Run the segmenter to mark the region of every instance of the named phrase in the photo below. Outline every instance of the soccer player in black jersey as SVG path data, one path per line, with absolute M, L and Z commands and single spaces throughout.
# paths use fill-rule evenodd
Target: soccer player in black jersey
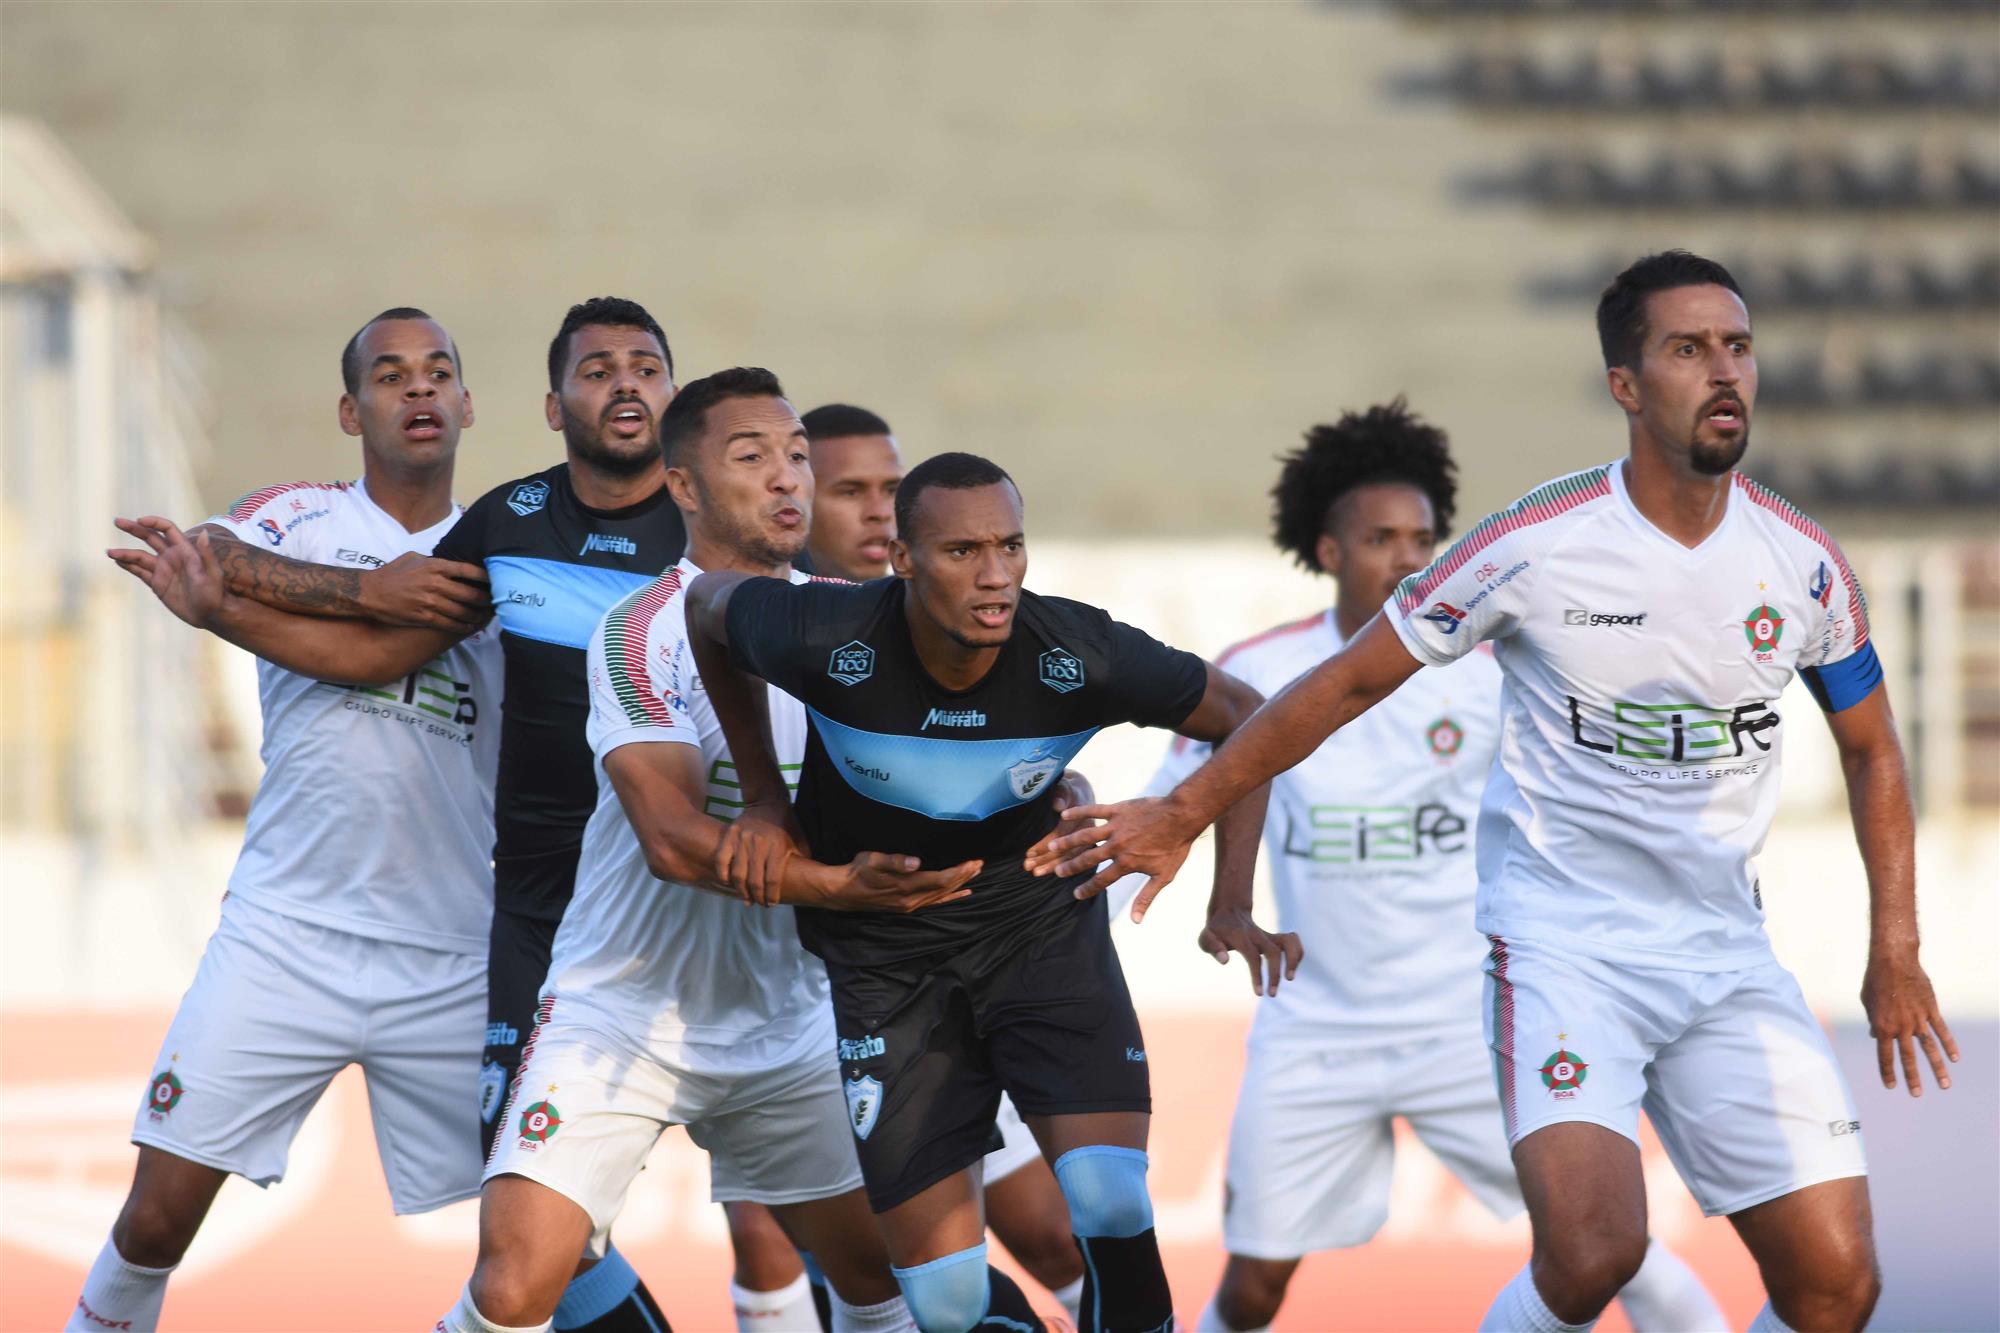
M 1168 1329 L 1173 1313 L 1145 1184 L 1150 1095 L 1144 1042 L 1110 938 L 1106 906 L 1073 894 L 1086 875 L 1058 881 L 1029 875 L 1022 859 L 1057 826 L 1049 793 L 1073 756 L 1099 728 L 1130 720 L 1209 740 L 1227 736 L 1261 701 L 1252 689 L 1088 605 L 1026 592 L 1022 497 L 1002 468 L 969 454 L 945 454 L 915 467 L 897 492 L 893 577 L 855 586 L 706 574 L 689 588 L 688 624 L 699 667 L 731 745 L 751 808 L 733 827 L 746 847 L 737 877 L 752 894 L 773 880 L 790 849 L 790 812 L 815 859 L 845 859 L 867 844 L 919 857 L 927 869 L 981 860 L 970 897 L 908 914 L 797 912 L 801 940 L 828 965 L 850 1114 L 867 1188 L 911 1310 L 925 1330 L 978 1327 L 1012 1286 L 988 1277 L 977 1162 L 998 1143 L 993 1119 L 1001 1090 L 1011 1094 L 1056 1170 L 1085 1266 L 1083 1329 Z M 763 692 L 751 679 L 759 676 L 803 701 L 811 730 L 794 808 L 773 757 Z M 1217 876 L 1248 878 L 1266 803 L 1258 791 L 1218 823 Z M 1231 944 L 1278 961 L 1279 943 L 1255 930 Z
M 566 440 L 565 463 L 501 485 L 474 503 L 422 564 L 408 556 L 376 571 L 304 564 L 237 542 L 214 542 L 230 592 L 294 613 L 296 654 L 321 678 L 369 685 L 398 680 L 486 622 L 488 597 L 500 623 L 505 663 L 503 719 L 496 795 L 495 908 L 489 946 L 487 1046 L 479 1091 L 483 1141 L 488 1146 L 546 975 L 554 933 L 569 899 L 584 829 L 596 802 L 596 784 L 584 728 L 588 710 L 585 659 L 589 636 L 606 610 L 682 556 L 686 532 L 665 487 L 656 423 L 674 393 L 672 353 L 659 323 L 637 302 L 602 296 L 571 307 L 549 347 L 546 422 Z M 666 1321 L 627 1262 L 614 1249 L 567 1292 L 555 1322 L 559 1330 L 657 1330 Z

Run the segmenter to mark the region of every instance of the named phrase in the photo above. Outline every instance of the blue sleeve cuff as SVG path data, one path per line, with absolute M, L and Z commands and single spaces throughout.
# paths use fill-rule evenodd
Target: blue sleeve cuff
M 1883 679 L 1883 670 L 1871 641 L 1841 661 L 1821 667 L 1801 668 L 1799 674 L 1823 710 L 1830 713 L 1844 711 L 1865 699 Z

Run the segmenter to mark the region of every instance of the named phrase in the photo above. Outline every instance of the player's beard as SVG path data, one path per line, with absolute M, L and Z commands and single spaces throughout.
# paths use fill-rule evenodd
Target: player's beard
M 1711 476 L 1721 476 L 1731 471 L 1746 453 L 1749 444 L 1750 426 L 1748 419 L 1744 417 L 1740 430 L 1733 439 L 1725 437 L 1720 439 L 1705 440 L 1701 437 L 1699 424 L 1690 439 L 1689 452 L 1690 464 L 1696 473 Z
M 712 532 L 716 541 L 746 561 L 761 567 L 774 567 L 791 564 L 805 544 L 810 524 L 803 524 L 789 533 L 773 533 L 755 519 L 746 522 L 742 515 L 717 502 L 713 494 L 701 481 L 698 474 L 691 475 L 704 526 Z M 810 514 L 809 506 L 802 501 L 795 501 L 799 508 Z
M 566 403 L 561 408 L 566 445 L 572 456 L 580 459 L 599 471 L 616 476 L 632 476 L 646 470 L 660 457 L 657 441 L 657 428 L 629 441 L 607 442 L 601 423 L 594 424 L 574 413 Z

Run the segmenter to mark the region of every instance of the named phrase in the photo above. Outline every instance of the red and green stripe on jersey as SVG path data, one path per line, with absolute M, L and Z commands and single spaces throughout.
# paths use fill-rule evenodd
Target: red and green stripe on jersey
M 228 517 L 235 522 L 248 522 L 255 518 L 259 510 L 269 502 L 293 491 L 309 490 L 343 492 L 349 488 L 349 483 L 336 481 L 324 483 L 298 481 L 277 484 L 244 494 L 227 511 Z
M 1395 595 L 1398 612 L 1407 617 L 1428 602 L 1437 589 L 1475 556 L 1506 535 L 1553 519 L 1568 511 L 1611 494 L 1610 465 L 1603 465 L 1554 480 L 1525 495 L 1512 505 L 1485 518 L 1426 569 L 1403 580 Z
M 1865 594 L 1839 546 L 1823 528 L 1784 498 L 1748 477 L 1739 473 L 1734 475 L 1737 487 L 1750 502 L 1776 516 L 1779 520 L 1808 538 L 1827 553 L 1838 572 L 1848 596 L 1848 616 L 1853 624 L 1852 647 L 1857 650 L 1869 641 Z
M 609 681 L 629 721 L 636 726 L 675 727 L 671 709 L 656 691 L 647 660 L 647 635 L 652 622 L 682 589 L 682 570 L 677 566 L 612 609 L 604 622 L 605 654 Z

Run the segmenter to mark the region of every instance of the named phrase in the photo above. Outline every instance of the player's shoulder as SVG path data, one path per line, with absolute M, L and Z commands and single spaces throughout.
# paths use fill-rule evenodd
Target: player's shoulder
M 1017 625 L 1046 647 L 1063 647 L 1076 651 L 1108 651 L 1116 621 L 1109 611 L 1096 605 L 1065 597 L 1039 594 L 1022 589 L 1016 611 Z
M 352 484 L 345 481 L 318 482 L 310 481 L 289 481 L 262 487 L 246 493 L 230 504 L 224 512 L 231 521 L 242 523 L 253 522 L 274 505 L 297 512 L 338 505 L 350 492 Z
M 1252 684 L 1282 674 L 1284 683 L 1325 657 L 1333 645 L 1327 628 L 1330 612 L 1321 612 L 1281 623 L 1229 646 L 1216 657 L 1215 665 Z
M 491 511 L 510 512 L 518 517 L 527 518 L 545 512 L 551 504 L 558 503 L 568 494 L 567 480 L 568 464 L 564 462 L 538 472 L 518 477 L 498 484 L 479 497 L 467 510 L 485 514 Z
M 1744 502 L 1744 512 L 1760 531 L 1808 557 L 1834 560 L 1844 568 L 1845 560 L 1836 541 L 1819 523 L 1768 486 L 1740 473 L 1734 473 L 1735 498 Z
M 696 575 L 692 568 L 678 562 L 649 582 L 635 589 L 612 605 L 600 622 L 598 633 L 609 655 L 629 651 L 642 652 L 646 641 L 685 636 L 685 590 Z

